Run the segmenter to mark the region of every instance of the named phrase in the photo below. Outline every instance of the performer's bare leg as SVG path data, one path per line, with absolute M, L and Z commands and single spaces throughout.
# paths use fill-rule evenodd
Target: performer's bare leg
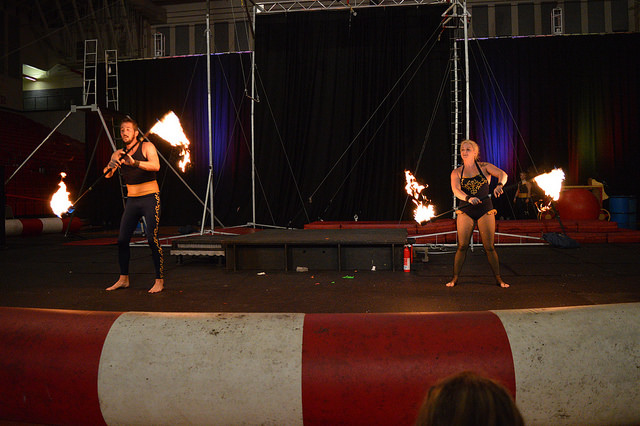
M 448 287 L 452 287 L 456 285 L 460 272 L 465 261 L 471 235 L 475 225 L 474 221 L 470 217 L 463 213 L 459 213 L 456 220 L 458 239 L 458 245 L 454 260 L 453 277 L 446 285 Z
M 478 220 L 478 228 L 489 263 L 495 277 L 497 285 L 503 288 L 508 288 L 509 284 L 505 283 L 502 279 L 500 274 L 499 261 L 497 253 L 494 246 L 495 224 L 495 215 L 490 213 L 485 215 Z
M 126 288 L 129 287 L 129 276 L 127 275 L 120 275 L 118 280 L 115 284 L 111 286 L 106 289 L 107 291 L 111 291 L 122 288 Z
M 164 287 L 164 280 L 162 279 L 156 279 L 154 285 L 148 292 L 151 293 L 157 293 L 163 291 Z

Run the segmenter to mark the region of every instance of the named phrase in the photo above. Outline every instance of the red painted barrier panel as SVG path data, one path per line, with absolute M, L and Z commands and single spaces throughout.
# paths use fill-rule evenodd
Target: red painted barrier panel
M 440 379 L 462 370 L 472 370 L 496 379 L 503 384 L 515 395 L 515 376 L 509 342 L 504 328 L 496 315 L 489 312 L 470 313 L 398 314 L 343 315 L 317 314 L 305 316 L 303 343 L 302 389 L 304 424 L 343 424 L 346 419 L 362 424 L 387 424 L 400 425 L 413 423 L 427 390 Z
M 105 338 L 114 321 L 121 314 L 98 312 L 0 308 L 0 359 L 3 365 L 0 371 L 0 418 L 29 423 L 95 425 L 104 424 L 100 408 L 97 387 L 100 356 Z

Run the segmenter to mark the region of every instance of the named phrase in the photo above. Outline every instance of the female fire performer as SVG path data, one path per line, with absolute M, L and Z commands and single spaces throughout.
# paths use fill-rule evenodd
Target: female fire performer
M 458 239 L 458 245 L 454 261 L 453 277 L 445 286 L 452 287 L 456 285 L 464 262 L 472 233 L 476 223 L 491 267 L 498 286 L 505 288 L 510 286 L 502 280 L 499 269 L 499 259 L 494 247 L 495 225 L 495 211 L 490 196 L 489 179 L 493 176 L 499 181 L 493 192 L 493 196 L 498 197 L 503 193 L 503 187 L 509 177 L 505 172 L 492 164 L 478 161 L 479 153 L 479 148 L 476 142 L 469 140 L 463 140 L 459 146 L 463 164 L 451 172 L 451 185 L 454 195 L 462 201 L 457 213 L 456 219 Z
M 120 131 L 121 137 L 125 145 L 125 149 L 120 149 L 114 152 L 108 165 L 104 170 L 106 179 L 112 177 L 118 167 L 127 188 L 127 198 L 125 207 L 121 220 L 118 241 L 118 257 L 120 272 L 119 280 L 112 286 L 107 288 L 108 291 L 129 287 L 130 240 L 141 218 L 145 217 L 147 238 L 151 251 L 156 276 L 154 284 L 148 293 L 158 293 L 164 289 L 163 268 L 163 252 L 158 239 L 158 227 L 160 216 L 160 205 L 159 188 L 156 178 L 156 173 L 160 167 L 157 150 L 152 143 L 138 140 L 138 126 L 135 121 L 127 117 L 121 122 Z
M 518 183 L 517 190 L 514 196 L 513 200 L 515 205 L 516 215 L 517 219 L 530 219 L 530 205 L 532 189 L 533 185 L 528 179 L 526 172 L 522 171 L 520 174 L 520 180 Z

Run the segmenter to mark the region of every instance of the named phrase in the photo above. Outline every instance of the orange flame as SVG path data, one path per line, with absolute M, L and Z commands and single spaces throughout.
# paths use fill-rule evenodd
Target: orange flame
M 405 171 L 406 184 L 405 189 L 408 195 L 412 196 L 412 202 L 416 205 L 416 209 L 414 211 L 414 219 L 419 223 L 427 221 L 435 216 L 435 210 L 433 205 L 424 203 L 428 200 L 423 196 L 422 191 L 428 187 L 428 185 L 421 185 L 416 179 L 410 171 L 406 170 Z
M 58 183 L 59 188 L 53 195 L 50 201 L 50 205 L 54 214 L 55 214 L 59 217 L 61 217 L 63 213 L 67 212 L 72 205 L 71 201 L 69 199 L 69 193 L 63 180 L 66 176 L 66 173 L 60 172 L 61 180 L 59 184 Z
M 539 175 L 534 178 L 535 181 L 538 185 L 545 193 L 546 195 L 550 197 L 556 202 L 559 198 L 560 193 L 565 176 L 563 169 L 555 169 L 551 171 L 551 172 Z
M 565 175 L 563 169 L 555 169 L 550 172 L 536 176 L 534 180 L 550 199 L 556 202 L 559 198 Z M 545 211 L 550 209 L 550 201 L 547 203 L 543 203 L 537 207 L 539 211 Z
M 152 127 L 149 132 L 157 135 L 166 141 L 172 146 L 181 148 L 179 165 L 180 169 L 184 172 L 188 164 L 190 164 L 190 153 L 189 149 L 190 143 L 183 130 L 179 120 L 173 111 L 169 111 L 165 116 Z

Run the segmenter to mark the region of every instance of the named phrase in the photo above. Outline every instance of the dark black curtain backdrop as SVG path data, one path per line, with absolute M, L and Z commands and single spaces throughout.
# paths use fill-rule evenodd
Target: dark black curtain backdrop
M 202 218 L 203 206 L 191 192 L 190 187 L 204 202 L 209 171 L 209 146 L 208 142 L 206 56 L 194 56 L 164 59 L 119 62 L 119 89 L 120 111 L 137 120 L 142 131 L 146 132 L 170 110 L 176 113 L 191 144 L 192 166 L 183 173 L 177 167 L 179 151 L 155 135 L 148 136 L 159 151 L 185 180 L 189 187 L 185 186 L 162 160 L 158 178 L 161 188 L 162 214 L 160 223 L 175 225 L 196 225 Z M 214 213 L 225 225 L 242 220 L 246 223 L 251 218 L 250 167 L 250 100 L 245 94 L 245 88 L 250 89 L 250 75 L 251 55 L 247 53 L 211 55 L 212 133 L 215 200 Z M 120 195 L 116 180 L 112 179 L 103 185 L 104 194 L 115 194 L 117 199 Z M 122 210 L 121 204 L 110 202 L 105 208 L 115 206 L 110 213 L 107 222 L 117 221 Z M 109 150 L 108 143 L 101 143 L 104 150 Z M 102 158 L 99 162 L 100 169 L 106 164 Z
M 618 34 L 484 40 L 471 42 L 472 136 L 483 146 L 483 158 L 500 166 L 515 178 L 520 170 L 545 172 L 555 167 L 562 167 L 565 171 L 568 185 L 586 185 L 589 177 L 606 182 L 608 195 L 637 195 L 640 170 L 634 163 L 640 154 L 640 34 Z
M 348 11 L 318 11 L 258 16 L 256 24 L 257 92 L 255 136 L 257 177 L 257 223 L 299 226 L 311 220 L 392 220 L 410 220 L 412 207 L 404 193 L 404 169 L 411 169 L 428 188 L 425 192 L 441 213 L 452 206 L 449 179 L 451 159 L 449 86 L 438 103 L 439 86 L 445 82 L 450 43 L 447 33 L 439 34 L 442 8 L 438 6 L 362 8 L 356 14 Z M 556 166 L 564 168 L 568 184 L 584 185 L 590 177 L 606 182 L 609 195 L 637 195 L 640 170 L 634 163 L 639 153 L 640 34 L 622 34 L 482 40 L 471 42 L 472 138 L 480 142 L 482 158 L 508 171 L 512 183 L 520 170 L 545 172 Z M 169 109 L 177 113 L 192 144 L 193 167 L 182 175 L 196 193 L 204 200 L 208 171 L 206 59 L 202 56 L 119 63 L 121 112 L 134 116 L 146 131 Z M 250 53 L 211 56 L 214 127 L 215 214 L 227 225 L 246 224 L 251 218 L 250 100 L 244 92 L 250 89 Z M 201 219 L 202 206 L 163 163 L 159 178 L 162 188 L 163 224 L 194 225 Z M 122 210 L 116 181 L 102 184 L 93 196 L 101 218 L 111 215 L 116 222 Z M 164 141 L 151 137 L 163 155 L 176 165 L 175 153 Z M 500 215 L 511 216 L 507 198 L 499 201 Z M 108 155 L 108 145 L 100 141 L 103 151 L 97 157 Z M 88 142 L 94 142 L 98 130 L 88 133 Z M 104 158 L 95 161 L 100 169 L 106 164 Z M 439 41 L 429 40 L 433 34 L 442 36 Z M 114 194 L 116 202 L 109 202 L 109 194 Z
M 409 169 L 430 186 L 425 193 L 442 207 L 450 205 L 448 178 L 450 168 L 449 105 L 448 89 L 440 104 L 435 102 L 446 71 L 450 45 L 446 32 L 439 41 L 441 15 L 444 10 L 441 6 L 361 8 L 355 14 L 347 10 L 267 15 L 258 15 L 256 23 L 256 60 L 259 76 L 258 87 L 261 100 L 256 112 L 256 147 L 257 167 L 265 190 L 258 199 L 259 216 L 267 223 L 298 226 L 313 220 L 352 220 L 357 215 L 360 220 L 411 220 L 413 205 L 409 203 L 403 211 L 406 200 L 404 170 Z M 435 121 L 417 174 L 415 169 L 434 109 Z

